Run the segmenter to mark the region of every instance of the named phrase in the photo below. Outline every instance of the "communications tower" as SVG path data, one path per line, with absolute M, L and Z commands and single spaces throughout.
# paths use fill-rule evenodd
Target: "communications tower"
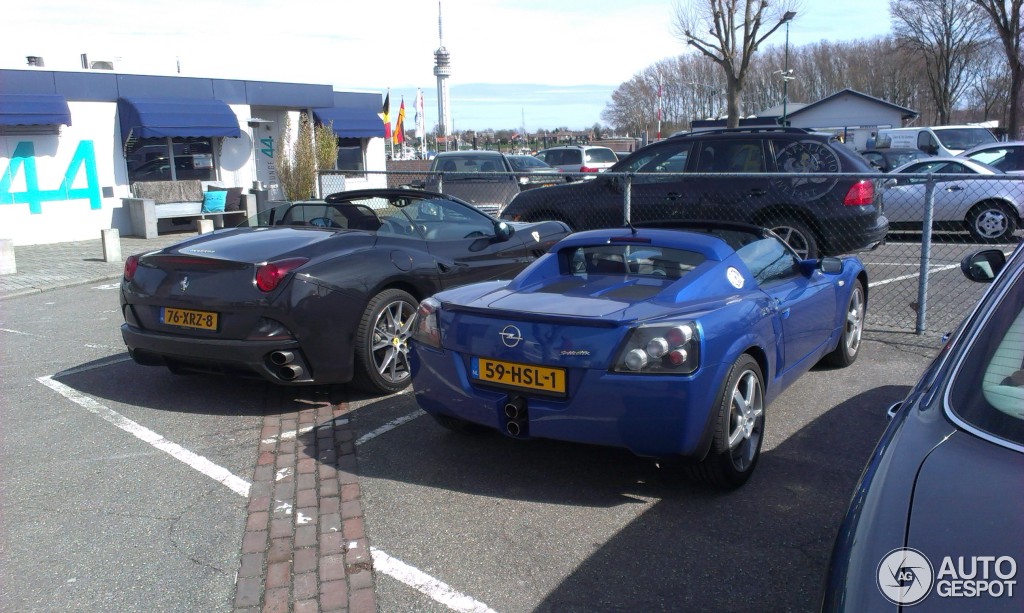
M 451 125 L 450 102 L 448 79 L 451 74 L 450 54 L 443 44 L 443 35 L 441 13 L 441 4 L 439 0 L 439 15 L 438 24 L 440 47 L 434 52 L 435 64 L 433 72 L 437 80 L 438 122 L 438 134 L 445 137 L 445 147 L 447 151 Z

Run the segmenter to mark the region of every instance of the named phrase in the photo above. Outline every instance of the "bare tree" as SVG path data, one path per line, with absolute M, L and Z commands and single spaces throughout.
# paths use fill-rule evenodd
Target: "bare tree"
M 1009 67 L 1010 81 L 1007 129 L 1012 138 L 1024 138 L 1021 128 L 1024 99 L 1024 58 L 1022 54 L 1021 38 L 1024 33 L 1024 17 L 1022 11 L 1024 0 L 971 0 L 973 4 L 983 9 L 991 21 L 1002 44 Z
M 783 25 L 786 15 L 790 18 L 798 6 L 796 0 L 783 0 L 776 6 L 766 0 L 686 0 L 686 4 L 676 3 L 674 25 L 675 35 L 688 45 L 692 46 L 721 67 L 726 81 L 727 126 L 738 127 L 740 113 L 740 97 L 753 57 L 761 43 Z
M 975 76 L 970 69 L 979 51 L 983 48 L 988 35 L 985 15 L 977 10 L 970 0 L 890 0 L 890 13 L 897 38 L 902 44 L 918 53 L 924 58 L 929 85 L 937 110 L 937 119 L 940 124 L 949 124 L 953 109 L 961 96 L 971 84 Z

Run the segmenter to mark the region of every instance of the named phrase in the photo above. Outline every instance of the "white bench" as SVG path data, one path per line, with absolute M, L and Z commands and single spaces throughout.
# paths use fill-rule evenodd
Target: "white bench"
M 203 192 L 208 186 L 224 187 L 220 182 L 192 180 L 172 181 L 140 182 L 132 184 L 133 197 L 122 199 L 122 205 L 128 209 L 132 228 L 132 234 L 149 239 L 158 236 L 158 223 L 160 219 L 180 218 L 211 219 L 215 228 L 223 228 L 225 217 L 233 218 L 239 223 L 256 215 L 256 199 L 248 194 L 241 194 L 239 210 L 218 212 L 202 212 Z

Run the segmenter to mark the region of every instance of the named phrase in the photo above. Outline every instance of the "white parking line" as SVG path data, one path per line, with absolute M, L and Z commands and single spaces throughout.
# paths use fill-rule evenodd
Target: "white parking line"
M 201 473 L 219 482 L 240 495 L 248 498 L 251 485 L 250 483 L 232 474 L 226 469 L 201 456 L 165 439 L 160 435 L 125 417 L 72 388 L 54 380 L 49 376 L 37 378 L 39 382 L 126 432 L 168 454 Z
M 252 483 L 234 475 L 219 465 L 172 442 L 72 388 L 54 380 L 51 375 L 36 378 L 42 384 L 121 429 L 184 463 L 192 468 L 222 484 L 241 496 L 248 498 Z M 446 584 L 399 560 L 371 547 L 375 569 L 417 590 L 438 602 L 458 612 L 483 613 L 495 613 L 492 609 L 468 596 L 454 590 Z M 357 440 L 356 445 L 376 437 L 422 415 L 422 410 L 392 421 Z M 310 519 L 298 513 L 297 524 L 309 523 Z
M 919 277 L 920 273 L 916 273 L 900 276 L 875 282 L 869 283 L 869 287 L 875 287 L 895 282 Z M 948 265 L 929 269 L 929 274 L 955 269 L 960 267 L 960 263 L 953 265 Z
M 355 445 L 358 446 L 381 435 L 425 414 L 423 411 L 418 410 L 407 415 L 396 419 L 364 435 L 355 441 Z
M 483 603 L 456 591 L 446 584 L 401 561 L 391 557 L 376 548 L 370 547 L 375 570 L 382 572 L 419 591 L 436 601 L 445 605 L 455 611 L 467 613 L 495 613 L 495 611 Z

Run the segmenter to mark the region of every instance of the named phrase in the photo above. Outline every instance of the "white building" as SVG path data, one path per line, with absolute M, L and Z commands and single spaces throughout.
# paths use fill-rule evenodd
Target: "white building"
M 96 239 L 102 229 L 115 228 L 127 236 L 132 226 L 120 198 L 131 197 L 131 183 L 160 180 L 195 179 L 218 181 L 228 187 L 266 187 L 272 200 L 278 198 L 272 155 L 287 119 L 295 135 L 301 111 L 322 123 L 332 122 L 339 149 L 338 169 L 345 171 L 345 189 L 385 186 L 385 176 L 366 173 L 385 170 L 384 128 L 377 115 L 383 98 L 379 92 L 336 92 L 328 85 L 119 74 L 107 71 L 51 71 L 43 69 L 0 69 L 0 238 L 12 238 L 17 245 Z

